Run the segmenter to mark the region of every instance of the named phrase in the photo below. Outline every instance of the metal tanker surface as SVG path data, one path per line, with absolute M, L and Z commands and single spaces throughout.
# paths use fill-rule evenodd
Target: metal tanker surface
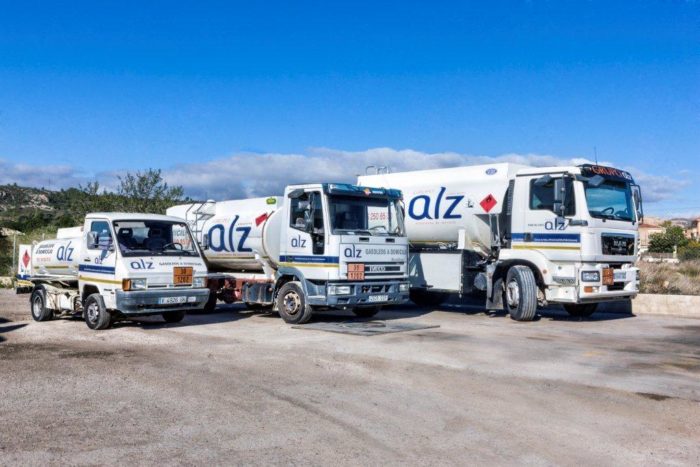
M 360 176 L 357 182 L 362 185 L 388 187 L 399 189 L 403 192 L 406 212 L 405 221 L 409 240 L 413 245 L 434 246 L 464 242 L 465 248 L 484 255 L 488 254 L 491 243 L 489 215 L 500 215 L 505 204 L 505 198 L 510 179 L 524 166 L 508 163 L 421 171 L 417 173 L 407 172 Z
M 279 213 L 283 202 L 283 197 L 266 197 L 240 200 L 190 204 L 175 206 L 167 210 L 169 215 L 186 218 L 188 213 L 196 209 L 200 220 L 192 229 L 196 239 L 207 244 L 208 248 L 203 251 L 210 271 L 251 272 L 263 272 L 261 262 L 256 260 L 256 254 L 273 264 L 279 262 L 280 228 L 281 217 Z
M 45 240 L 34 245 L 31 257 L 31 270 L 33 275 L 46 276 L 69 276 L 77 278 L 78 273 L 80 242 L 82 238 L 80 235 L 80 228 L 58 229 L 57 239 Z

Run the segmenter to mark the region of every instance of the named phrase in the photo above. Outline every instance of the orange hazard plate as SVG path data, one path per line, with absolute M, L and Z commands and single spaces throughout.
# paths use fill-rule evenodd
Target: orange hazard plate
M 174 285 L 191 285 L 193 280 L 193 267 L 174 267 L 173 272 L 173 279 Z
M 613 285 L 614 283 L 614 272 L 612 268 L 604 268 L 603 271 L 602 281 L 603 285 Z
M 365 280 L 365 267 L 364 263 L 348 263 L 347 268 L 348 266 L 348 280 Z

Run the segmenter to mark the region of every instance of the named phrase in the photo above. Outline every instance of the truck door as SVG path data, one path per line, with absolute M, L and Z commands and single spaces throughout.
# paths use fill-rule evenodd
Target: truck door
M 81 260 L 79 268 L 79 275 L 81 290 L 85 283 L 97 286 L 99 290 L 113 290 L 120 282 L 115 279 L 116 249 L 110 224 L 107 220 L 88 219 L 83 240 Z
M 316 272 L 309 271 L 308 275 L 319 277 L 318 272 L 322 266 L 327 266 L 331 260 L 326 255 L 326 238 L 325 219 L 323 207 L 323 199 L 321 191 L 305 191 L 290 193 L 288 228 L 285 243 L 281 247 L 281 256 L 285 257 L 283 262 L 290 266 L 315 268 Z
M 552 261 L 575 261 L 580 259 L 581 243 L 581 227 L 569 225 L 576 216 L 576 202 L 572 179 L 560 174 L 553 174 L 517 178 L 516 200 L 515 205 L 521 207 L 513 212 L 512 240 L 513 249 L 536 250 Z

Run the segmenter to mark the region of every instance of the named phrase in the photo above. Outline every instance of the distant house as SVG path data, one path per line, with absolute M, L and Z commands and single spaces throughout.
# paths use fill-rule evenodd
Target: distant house
M 649 245 L 650 236 L 657 233 L 663 233 L 665 229 L 659 225 L 655 225 L 646 223 L 639 224 L 639 235 L 640 247 L 643 249 L 648 249 Z
M 689 227 L 685 229 L 685 234 L 687 238 L 691 240 L 700 241 L 700 218 L 691 221 Z

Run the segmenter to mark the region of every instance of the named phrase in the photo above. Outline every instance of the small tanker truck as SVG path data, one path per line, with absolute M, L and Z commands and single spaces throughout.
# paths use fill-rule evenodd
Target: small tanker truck
M 273 307 L 287 323 L 299 324 L 309 320 L 314 309 L 348 309 L 363 317 L 374 316 L 382 306 L 408 302 L 409 285 L 407 278 L 408 247 L 400 204 L 401 192 L 390 189 L 361 187 L 347 184 L 305 184 L 286 187 L 284 196 L 215 202 L 211 201 L 174 206 L 166 213 L 185 219 L 202 247 L 209 271 L 208 282 L 211 292 L 208 308 L 213 309 L 219 299 L 227 303 L 243 302 L 250 308 Z
M 182 320 L 187 310 L 203 308 L 210 294 L 206 286 L 206 266 L 185 222 L 181 219 L 161 215 L 126 213 L 93 213 L 87 215 L 83 226 L 58 230 L 56 239 L 47 240 L 31 245 L 20 245 L 18 278 L 22 285 L 29 283 L 31 315 L 37 321 L 45 321 L 59 315 L 82 315 L 88 327 L 95 329 L 107 329 L 115 319 L 160 314 L 166 322 L 177 322 Z
M 478 290 L 486 293 L 486 309 L 506 309 L 514 320 L 533 320 L 538 305 L 561 303 L 571 316 L 588 316 L 594 312 L 598 303 L 633 298 L 638 293 L 639 271 L 636 267 L 638 227 L 642 217 L 641 191 L 629 173 L 618 169 L 594 165 L 563 167 L 532 167 L 507 163 L 399 173 L 380 173 L 358 177 L 360 184 L 391 187 L 402 190 L 405 198 L 406 224 L 410 245 L 410 266 L 411 298 L 419 305 L 438 305 L 452 294 L 467 294 Z

